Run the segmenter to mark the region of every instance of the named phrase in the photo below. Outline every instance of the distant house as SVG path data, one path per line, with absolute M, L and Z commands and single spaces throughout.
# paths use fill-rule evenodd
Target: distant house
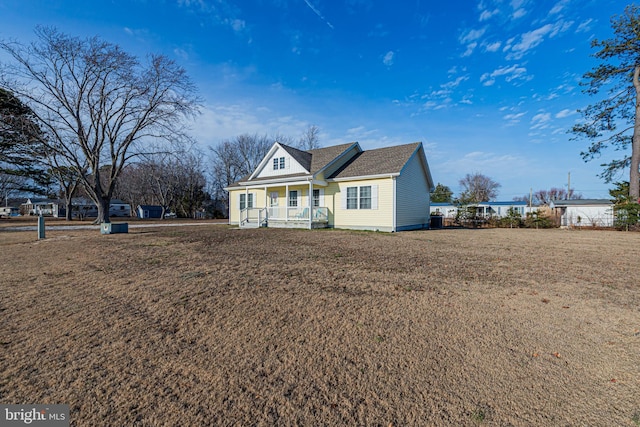
M 613 208 L 614 204 L 611 200 L 605 199 L 580 199 L 578 200 L 558 200 L 550 202 L 550 207 L 555 217 L 559 219 L 559 223 L 561 227 L 589 226 L 598 227 L 612 227 L 614 224 L 614 212 Z
M 154 205 L 138 205 L 136 211 L 138 218 L 143 219 L 161 219 L 163 210 L 162 206 Z
M 8 218 L 18 216 L 20 215 L 20 211 L 19 208 L 15 207 L 5 206 L 7 207 L 0 207 L 0 218 Z
M 456 217 L 459 210 L 463 210 L 467 211 L 472 210 L 475 212 L 475 216 L 479 218 L 499 218 L 506 217 L 511 209 L 518 213 L 523 217 L 533 209 L 529 207 L 527 202 L 521 201 L 491 201 L 465 205 L 457 205 L 450 203 L 431 203 L 430 210 L 431 214 L 443 215 L 446 218 L 452 219 Z
M 25 215 L 40 216 L 65 217 L 65 204 L 62 200 L 42 199 L 30 199 L 21 205 L 21 210 Z M 72 201 L 72 216 L 81 218 L 88 217 L 96 217 L 98 210 L 94 202 L 85 198 L 74 198 Z M 110 206 L 109 216 L 114 217 L 127 217 L 131 216 L 131 209 L 129 204 L 117 199 L 112 199 Z
M 98 211 L 96 204 L 92 200 L 85 198 L 74 198 L 72 201 L 72 212 L 74 217 L 97 217 Z M 119 199 L 112 199 L 109 208 L 109 217 L 131 217 L 131 205 Z
M 60 212 L 59 211 L 59 201 L 50 199 L 43 199 L 29 198 L 26 202 L 21 205 L 21 210 L 25 215 L 34 216 L 47 216 L 58 217 Z
M 254 171 L 225 189 L 229 192 L 229 222 L 244 227 L 264 226 L 269 227 L 323 228 L 325 227 L 384 231 L 391 232 L 429 227 L 429 194 L 434 187 L 422 142 L 363 151 L 357 142 L 306 151 L 299 150 L 276 142 Z

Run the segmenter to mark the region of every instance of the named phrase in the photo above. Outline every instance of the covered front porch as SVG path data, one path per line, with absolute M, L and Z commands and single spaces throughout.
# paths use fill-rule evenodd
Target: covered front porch
M 324 205 L 324 189 L 321 184 L 327 185 L 323 182 L 306 181 L 275 185 L 267 185 L 246 188 L 244 198 L 247 205 L 241 206 L 239 224 L 241 228 L 271 227 L 278 228 L 305 228 L 312 229 L 329 227 L 330 212 L 328 207 Z

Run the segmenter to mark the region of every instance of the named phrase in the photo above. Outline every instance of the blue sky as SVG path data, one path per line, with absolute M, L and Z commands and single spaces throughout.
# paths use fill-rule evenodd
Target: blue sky
M 501 184 L 498 200 L 510 200 L 534 190 L 567 186 L 569 172 L 572 187 L 586 198 L 608 197 L 609 186 L 599 178 L 600 164 L 615 156 L 615 151 L 586 164 L 579 153 L 588 147 L 588 141 L 571 141 L 567 131 L 580 117 L 575 111 L 597 100 L 583 95 L 578 84 L 583 74 L 594 65 L 590 40 L 611 37 L 610 15 L 623 13 L 626 1 L 558 0 L 381 1 L 365 0 L 220 0 L 108 1 L 4 0 L 0 2 L 0 38 L 31 41 L 35 25 L 53 25 L 64 32 L 79 36 L 100 36 L 141 57 L 150 52 L 167 54 L 188 70 L 204 101 L 203 113 L 193 125 L 193 134 L 204 148 L 243 133 L 282 134 L 298 138 L 309 125 L 318 125 L 322 147 L 357 140 L 364 149 L 423 141 L 434 180 L 449 186 L 458 195 L 458 181 L 468 173 L 481 172 Z

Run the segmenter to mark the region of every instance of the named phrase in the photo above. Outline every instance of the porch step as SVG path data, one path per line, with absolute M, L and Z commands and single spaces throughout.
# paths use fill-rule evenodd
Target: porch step
M 240 228 L 255 228 L 266 227 L 266 224 L 264 223 L 261 224 L 260 222 L 256 221 L 245 221 L 240 224 Z

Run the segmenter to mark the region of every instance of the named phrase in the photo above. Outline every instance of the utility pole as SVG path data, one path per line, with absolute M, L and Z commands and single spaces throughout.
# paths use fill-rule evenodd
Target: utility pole
M 567 195 L 566 200 L 569 200 L 570 198 L 570 184 L 571 180 L 570 175 L 570 171 L 568 174 L 568 184 Z

